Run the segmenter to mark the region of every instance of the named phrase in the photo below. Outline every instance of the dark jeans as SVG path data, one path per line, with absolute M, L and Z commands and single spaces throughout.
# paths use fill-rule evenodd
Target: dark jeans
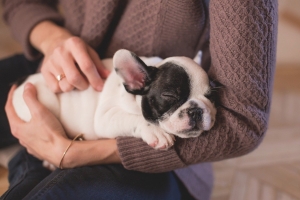
M 181 199 L 181 189 L 175 174 L 173 172 L 153 174 L 144 173 L 135 171 L 131 171 L 124 169 L 122 165 L 101 165 L 62 170 L 58 169 L 53 172 L 49 171 L 43 167 L 41 162 L 26 152 L 26 150 L 22 150 L 12 160 L 9 165 L 9 174 L 10 188 L 0 199 L 10 199 L 14 200 L 19 199 L 70 199 L 98 199 L 113 200 L 126 199 L 130 200 L 137 199 L 171 199 L 169 200 Z
M 188 199 L 189 195 L 181 182 L 177 177 L 174 172 L 169 172 L 156 174 L 152 174 L 126 170 L 122 165 L 101 165 L 62 170 L 58 169 L 53 172 L 46 169 L 42 166 L 42 162 L 27 153 L 26 150 L 22 150 L 13 158 L 9 164 L 9 181 L 10 185 L 9 189 L 0 199 L 10 199 L 14 200 L 23 199 L 100 199 L 170 199 Z M 23 55 L 18 55 L 13 57 L 0 61 L 0 104 L 1 109 L 0 114 L 0 133 L 1 139 L 0 144 L 0 148 L 8 146 L 18 141 L 11 135 L 5 112 L 3 108 L 6 101 L 7 94 L 12 83 L 23 76 L 34 73 L 36 71 L 39 62 L 30 62 L 25 59 Z

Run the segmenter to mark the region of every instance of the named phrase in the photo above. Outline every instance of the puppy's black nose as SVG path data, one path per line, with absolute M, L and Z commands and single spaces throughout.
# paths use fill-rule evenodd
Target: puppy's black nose
M 197 120 L 201 120 L 202 118 L 203 110 L 200 108 L 190 108 L 187 113 L 188 113 L 188 114 L 192 119 Z

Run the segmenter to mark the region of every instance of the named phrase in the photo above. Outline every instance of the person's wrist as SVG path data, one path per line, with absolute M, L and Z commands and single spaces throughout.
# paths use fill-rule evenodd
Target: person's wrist
M 62 169 L 64 168 L 63 165 L 64 158 L 70 148 L 74 142 L 75 141 L 83 141 L 83 134 L 79 134 L 74 138 L 73 139 L 69 144 L 63 153 L 59 163 L 59 168 Z
M 54 23 L 50 21 L 43 21 L 39 23 L 33 28 L 33 29 L 30 34 L 30 43 L 37 49 L 42 53 L 47 56 L 47 53 L 52 52 L 55 48 L 61 44 L 66 40 L 74 36 L 66 29 L 57 25 Z
M 53 164 L 54 162 L 56 166 L 59 166 L 60 163 L 62 158 L 63 154 L 65 151 L 67 147 L 70 143 L 72 140 L 69 139 L 61 136 L 62 137 L 57 137 L 56 139 L 54 153 L 52 158 L 53 160 Z
M 66 168 L 71 168 L 83 166 L 102 164 L 112 164 L 121 163 L 121 159 L 120 159 L 117 146 L 116 141 L 115 139 L 108 139 L 106 140 L 83 141 L 74 141 L 67 152 L 63 160 L 63 167 Z M 70 144 L 68 143 L 65 148 Z
M 119 152 L 117 145 L 117 143 L 116 139 L 112 139 L 114 140 L 110 140 L 110 143 L 112 143 L 108 145 L 111 146 L 112 150 L 111 152 L 112 152 L 109 159 L 111 161 L 109 162 L 116 163 L 121 163 L 121 160 Z
M 46 39 L 40 44 L 40 48 L 39 48 L 42 54 L 47 55 L 51 54 L 54 50 L 56 48 L 61 45 L 67 40 L 72 37 L 74 36 L 72 35 L 67 32 L 65 32 L 62 30 L 61 32 L 57 33 L 54 35 Z

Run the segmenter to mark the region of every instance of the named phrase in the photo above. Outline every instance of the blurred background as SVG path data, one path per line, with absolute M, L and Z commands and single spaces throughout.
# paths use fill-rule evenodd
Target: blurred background
M 269 128 L 265 138 L 260 146 L 253 152 L 243 157 L 217 162 L 213 164 L 215 173 L 215 185 L 212 197 L 212 200 L 281 200 L 300 200 L 300 0 L 279 0 L 279 25 L 277 55 L 277 62 Z M 12 39 L 9 31 L 1 18 L 0 21 L 0 59 L 22 51 L 20 45 Z M 0 167 L 0 195 L 4 193 L 8 186 L 7 178 L 8 174 L 6 170 Z M 2 15 L 2 8 L 0 5 L 0 15 Z

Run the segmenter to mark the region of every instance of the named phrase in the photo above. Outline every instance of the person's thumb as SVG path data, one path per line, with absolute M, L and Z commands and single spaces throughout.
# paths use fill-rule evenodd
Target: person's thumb
M 25 87 L 24 88 L 23 97 L 25 102 L 29 109 L 32 116 L 37 115 L 42 113 L 44 109 L 44 107 L 38 100 L 37 95 L 37 91 L 34 85 L 30 83 L 26 83 Z

